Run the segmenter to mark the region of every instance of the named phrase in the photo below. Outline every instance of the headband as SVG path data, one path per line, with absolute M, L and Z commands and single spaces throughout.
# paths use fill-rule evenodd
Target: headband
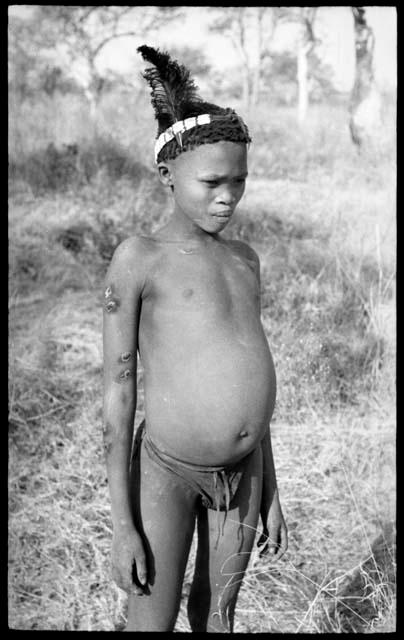
M 182 133 L 196 126 L 208 124 L 213 120 L 209 114 L 203 114 L 198 116 L 186 118 L 185 120 L 177 121 L 160 135 L 156 141 L 155 146 L 155 161 L 157 164 L 157 158 L 162 148 L 175 137 L 180 146 L 182 146 Z
M 175 137 L 179 145 L 182 147 L 182 134 L 186 131 L 195 127 L 208 124 L 213 121 L 227 119 L 230 117 L 236 117 L 241 127 L 245 130 L 244 122 L 241 119 L 235 112 L 228 114 L 219 114 L 215 115 L 205 114 L 199 115 L 195 117 L 190 117 L 183 120 L 177 121 L 163 132 L 156 140 L 154 149 L 155 155 L 155 162 L 157 163 L 158 156 L 162 148 Z

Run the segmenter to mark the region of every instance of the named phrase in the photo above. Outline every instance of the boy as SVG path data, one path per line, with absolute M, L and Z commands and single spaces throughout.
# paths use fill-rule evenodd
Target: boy
M 127 631 L 173 631 L 180 604 L 183 578 L 196 524 L 198 537 L 195 573 L 188 603 L 188 615 L 192 631 L 233 631 L 236 598 L 251 552 L 260 513 L 264 529 L 258 544 L 271 543 L 275 559 L 283 554 L 287 546 L 287 532 L 278 497 L 269 428 L 275 400 L 275 371 L 260 319 L 259 261 L 255 252 L 243 242 L 225 240 L 219 235 L 228 223 L 244 191 L 247 174 L 247 144 L 251 141 L 246 126 L 235 112 L 201 101 L 188 70 L 157 50 L 142 45 L 138 50 L 152 66 L 143 73 L 152 90 L 152 100 L 159 126 L 155 151 L 160 181 L 172 191 L 174 210 L 167 224 L 149 237 L 130 237 L 117 248 L 106 276 L 104 315 L 104 359 L 105 365 L 104 436 L 113 525 L 112 562 L 114 580 L 129 593 Z M 138 429 L 131 455 L 136 399 L 136 373 L 137 351 L 142 361 L 144 370 L 145 420 Z

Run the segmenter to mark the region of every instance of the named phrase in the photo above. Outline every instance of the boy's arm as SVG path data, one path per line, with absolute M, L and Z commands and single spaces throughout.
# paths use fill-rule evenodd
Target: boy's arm
M 273 458 L 270 431 L 269 426 L 261 442 L 263 461 L 263 484 L 260 513 L 263 525 L 263 531 L 258 541 L 258 546 L 263 546 L 261 554 L 270 549 L 273 555 L 274 559 L 278 559 L 286 552 L 288 543 L 287 538 L 287 528 L 283 516 L 280 504 L 274 463 Z
M 260 512 L 263 525 L 263 531 L 258 541 L 258 546 L 262 546 L 261 555 L 269 548 L 273 555 L 274 559 L 278 559 L 286 552 L 288 544 L 287 533 L 287 528 L 283 516 L 280 504 L 271 442 L 270 427 L 268 426 L 264 437 L 261 442 L 262 453 L 263 457 L 263 485 Z M 260 263 L 259 258 L 255 251 L 248 245 L 246 245 L 255 264 L 255 268 L 259 289 L 261 285 L 260 268 Z
M 137 265 L 139 261 L 139 241 L 135 238 L 130 238 L 122 243 L 115 252 L 106 276 L 104 289 L 103 322 L 104 388 L 104 417 L 103 434 L 109 489 L 111 501 L 111 513 L 114 533 L 112 551 L 113 576 L 118 585 L 128 591 L 140 592 L 139 585 L 133 585 L 132 568 L 136 565 L 135 574 L 142 585 L 146 582 L 146 565 L 143 544 L 133 521 L 130 496 L 129 469 L 135 418 L 137 387 L 136 383 L 137 371 L 138 325 L 144 279 Z
M 283 516 L 279 500 L 276 476 L 271 443 L 270 429 L 269 424 L 265 435 L 261 442 L 263 458 L 263 486 L 260 511 L 263 525 L 263 531 L 258 541 L 257 545 L 263 547 L 260 554 L 263 554 L 268 548 L 272 551 L 274 559 L 278 559 L 284 554 L 287 549 L 287 528 Z M 260 270 L 260 262 L 257 253 L 247 244 L 241 241 L 233 241 L 233 245 L 239 248 L 247 259 L 253 263 L 259 290 L 261 285 Z

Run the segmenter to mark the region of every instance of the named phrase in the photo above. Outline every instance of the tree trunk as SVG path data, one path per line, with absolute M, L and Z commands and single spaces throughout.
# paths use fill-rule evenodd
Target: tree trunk
M 298 119 L 299 123 L 303 123 L 307 114 L 309 100 L 308 93 L 308 69 L 307 46 L 304 44 L 299 46 L 297 60 L 297 71 L 298 93 Z
M 89 104 L 91 122 L 95 134 L 97 134 L 98 128 L 98 121 L 97 119 L 100 101 L 104 84 L 104 78 L 99 74 L 95 65 L 95 57 L 91 57 L 89 61 L 89 80 L 85 89 L 85 95 Z
M 248 113 L 250 108 L 251 102 L 250 78 L 250 73 L 248 68 L 244 66 L 242 72 L 243 77 L 242 88 L 242 98 L 243 108 L 246 113 Z
M 253 106 L 257 105 L 259 100 L 261 77 L 262 48 L 262 24 L 265 8 L 257 7 L 257 11 L 255 16 L 256 22 L 255 28 L 256 32 L 257 44 L 257 53 L 252 77 L 251 98 L 251 102 Z
M 298 120 L 301 125 L 305 121 L 309 104 L 309 72 L 308 57 L 318 41 L 315 37 L 313 29 L 317 8 L 315 7 L 303 7 L 301 13 L 301 21 L 303 25 L 303 33 L 298 46 L 297 61 L 298 102 L 297 109 Z
M 97 98 L 94 92 L 90 88 L 86 88 L 84 92 L 89 104 L 90 114 L 91 121 L 94 123 L 96 122 L 97 110 Z
M 381 105 L 380 95 L 374 81 L 373 57 L 374 47 L 374 35 L 366 20 L 365 10 L 361 7 L 352 7 L 354 23 L 356 63 L 354 84 L 351 94 L 349 110 L 350 114 L 349 124 L 352 141 L 360 148 L 374 137 L 377 133 L 381 123 L 380 111 Z
M 95 89 L 93 82 L 84 87 L 84 94 L 87 100 L 89 108 L 90 121 L 90 125 L 92 132 L 93 137 L 98 135 L 98 113 L 99 95 Z
M 269 15 L 267 7 L 260 7 L 232 7 L 229 22 L 225 21 L 226 34 L 230 39 L 233 45 L 240 57 L 241 63 L 242 100 L 244 109 L 247 113 L 251 106 L 258 103 L 260 91 L 264 42 L 263 41 L 265 32 L 266 46 L 272 37 L 274 29 L 273 26 L 268 35 L 265 31 L 264 16 Z
M 252 77 L 251 98 L 251 104 L 254 106 L 258 104 L 260 87 L 260 75 L 261 77 L 260 61 L 258 60 L 254 68 Z
M 249 60 L 246 49 L 245 40 L 246 42 L 245 23 L 244 24 L 245 16 L 245 12 L 243 7 L 238 7 L 236 22 L 238 31 L 238 37 L 233 37 L 232 39 L 242 58 L 242 100 L 244 109 L 248 114 L 251 102 L 251 77 Z

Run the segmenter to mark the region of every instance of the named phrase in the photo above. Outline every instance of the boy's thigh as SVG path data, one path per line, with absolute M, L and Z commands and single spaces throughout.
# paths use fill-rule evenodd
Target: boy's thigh
M 135 523 L 143 538 L 147 557 L 150 594 L 159 593 L 163 590 L 180 593 L 183 574 L 185 569 L 195 524 L 195 508 L 197 497 L 192 489 L 177 475 L 162 467 L 149 457 L 144 447 L 142 446 L 132 473 L 132 500 Z
M 205 580 L 209 582 L 211 593 L 217 588 L 234 586 L 238 590 L 245 569 L 248 563 L 256 534 L 262 494 L 262 456 L 261 447 L 258 447 L 249 459 L 240 482 L 239 488 L 228 512 L 219 512 L 209 509 L 200 512 L 198 520 L 198 569 L 195 575 L 205 576 Z

